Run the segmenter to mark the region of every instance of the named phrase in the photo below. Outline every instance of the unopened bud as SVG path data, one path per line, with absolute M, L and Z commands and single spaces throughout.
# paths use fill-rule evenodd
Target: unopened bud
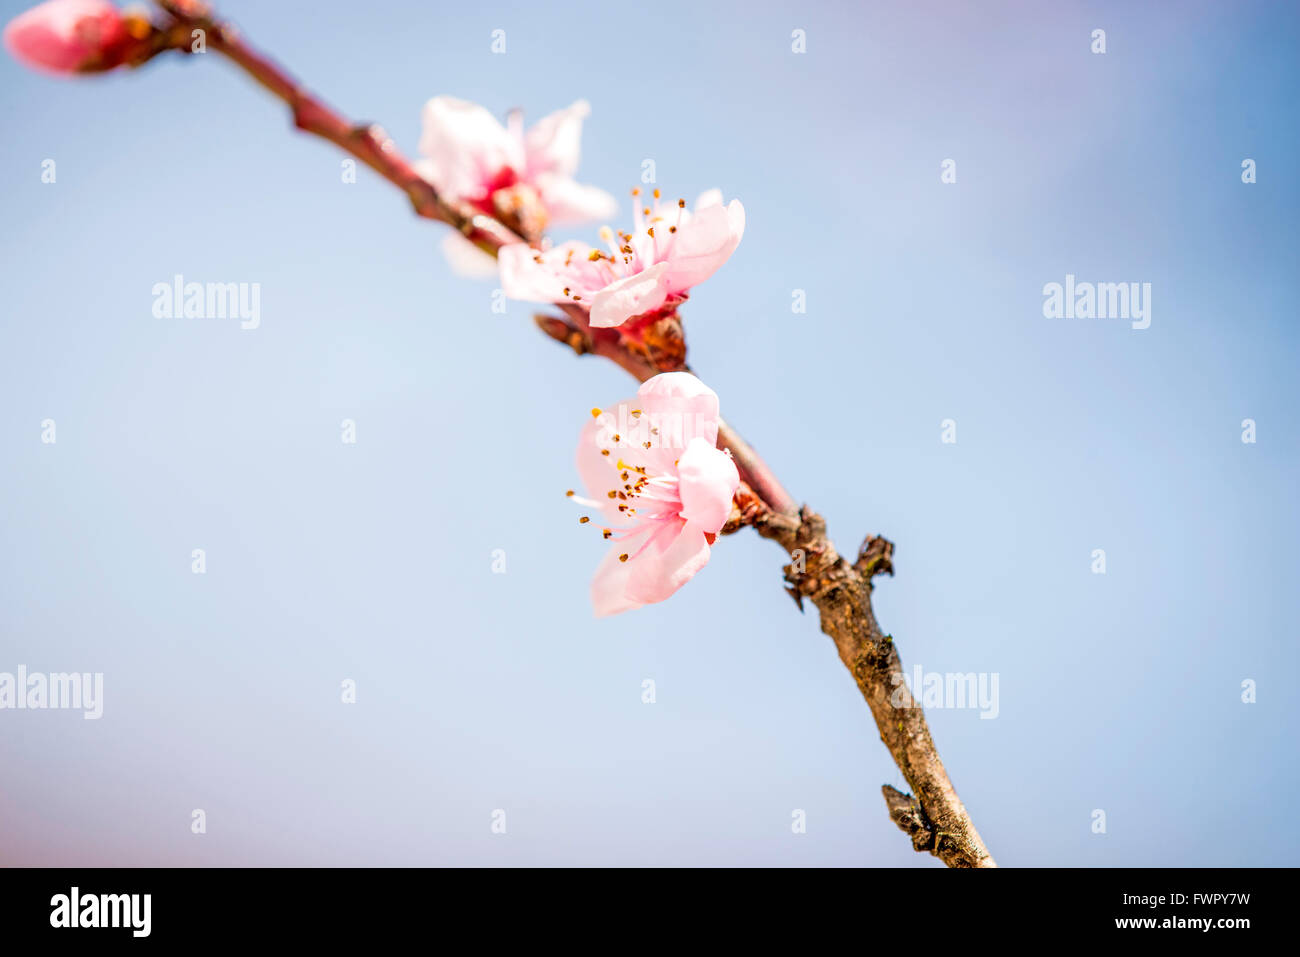
M 106 0 L 48 0 L 14 18 L 6 27 L 3 35 L 4 45 L 15 58 L 29 67 L 57 74 L 104 71 L 121 65 L 140 40 L 132 36 L 122 12 Z

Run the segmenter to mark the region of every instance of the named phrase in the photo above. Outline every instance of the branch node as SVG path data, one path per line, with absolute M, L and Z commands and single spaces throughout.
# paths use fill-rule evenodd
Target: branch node
M 559 318 L 536 313 L 533 318 L 537 326 L 547 335 L 558 342 L 569 346 L 579 356 L 586 354 L 590 351 L 585 338 L 581 331 L 574 326 Z
M 877 575 L 886 574 L 892 577 L 895 571 L 892 562 L 895 545 L 881 536 L 870 536 L 865 539 L 860 547 L 858 557 L 853 566 L 863 578 L 869 582 Z
M 889 810 L 890 817 L 901 830 L 908 834 L 911 839 L 915 850 L 919 852 L 934 850 L 936 836 L 924 812 L 911 794 L 906 794 L 889 785 L 882 785 L 882 793 Z
M 784 589 L 788 595 L 792 598 L 801 614 L 805 612 L 803 601 L 803 596 L 796 588 L 787 586 Z
M 731 534 L 745 526 L 756 526 L 767 519 L 770 512 L 767 506 L 748 484 L 742 480 L 733 497 L 730 515 L 718 534 Z

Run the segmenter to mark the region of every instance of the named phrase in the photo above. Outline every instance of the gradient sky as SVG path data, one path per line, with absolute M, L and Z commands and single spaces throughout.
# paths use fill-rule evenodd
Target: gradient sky
M 670 601 L 607 621 L 591 618 L 586 584 L 604 549 L 562 495 L 575 484 L 573 442 L 589 408 L 632 394 L 631 380 L 607 362 L 577 359 L 533 331 L 526 302 L 491 312 L 492 283 L 456 278 L 439 255 L 442 228 L 413 217 L 400 194 L 366 171 L 344 185 L 336 149 L 290 130 L 283 108 L 211 53 L 102 79 L 54 81 L 0 58 L 3 323 L 0 376 L 0 670 L 104 672 L 104 718 L 63 711 L 0 711 L 0 864 L 678 864 L 931 866 L 888 821 L 879 785 L 905 786 L 830 641 L 781 591 L 782 552 L 748 533 L 721 540 L 707 569 Z M 585 96 L 591 103 L 580 178 L 625 197 L 650 157 L 670 198 L 716 186 L 744 202 L 749 225 L 736 255 L 684 308 L 693 364 L 794 494 L 823 513 L 844 552 L 874 532 L 897 542 L 897 577 L 879 582 L 875 607 L 910 669 L 999 675 L 999 717 L 950 708 L 928 716 L 946 766 L 990 849 L 1003 865 L 1279 865 L 1300 863 L 1295 828 L 1297 693 L 1297 182 L 1300 15 L 1291 3 L 714 4 L 230 3 L 219 9 L 349 116 L 377 121 L 413 153 L 424 99 L 444 92 L 537 117 Z M 1043 318 L 1041 288 L 1065 278 L 1152 283 L 1152 325 Z M 260 282 L 262 325 L 153 317 L 151 287 L 179 273 L 195 281 Z M 356 680 L 358 703 L 339 703 L 342 680 Z M 190 573 L 193 548 L 206 549 L 207 574 Z M 358 423 L 355 446 L 339 441 L 342 419 Z M 791 834 L 792 809 L 807 811 L 807 834 Z M 192 809 L 207 812 L 207 834 L 190 833 Z M 1242 159 L 1257 161 L 1258 183 L 1241 183 Z M 490 53 L 492 30 L 506 30 L 507 54 Z M 945 418 L 957 421 L 957 444 L 940 443 Z M 1106 29 L 1107 53 L 1089 52 L 1095 28 Z M 56 160 L 57 183 L 41 183 L 42 160 Z M 496 808 L 507 811 L 507 834 L 489 831 Z M 492 574 L 492 550 L 505 549 L 507 574 Z M 793 29 L 806 30 L 807 53 L 791 53 Z M 45 418 L 57 422 L 57 444 L 40 442 Z M 807 313 L 791 312 L 792 290 L 806 290 Z

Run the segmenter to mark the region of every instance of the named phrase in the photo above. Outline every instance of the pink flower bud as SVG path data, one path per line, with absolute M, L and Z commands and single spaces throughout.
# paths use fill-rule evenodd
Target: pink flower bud
M 132 40 L 120 11 L 106 0 L 48 0 L 14 18 L 4 29 L 4 45 L 15 58 L 29 67 L 59 74 L 105 70 L 121 65 Z

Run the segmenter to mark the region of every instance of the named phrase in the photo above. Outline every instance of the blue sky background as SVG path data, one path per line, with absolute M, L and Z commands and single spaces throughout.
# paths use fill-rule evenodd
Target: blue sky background
M 94 80 L 54 81 L 0 59 L 3 312 L 0 396 L 0 670 L 104 672 L 105 715 L 0 710 L 0 862 L 15 864 L 678 864 L 931 866 L 887 820 L 879 785 L 905 786 L 830 641 L 782 593 L 779 549 L 746 533 L 721 541 L 708 568 L 669 602 L 608 621 L 591 618 L 586 586 L 604 548 L 561 494 L 576 483 L 572 445 L 588 409 L 631 394 L 632 382 L 608 363 L 576 359 L 532 330 L 528 303 L 491 313 L 492 286 L 453 277 L 438 253 L 442 234 L 367 170 L 347 186 L 335 148 L 290 131 L 284 110 L 215 54 Z M 822 511 L 843 551 L 876 532 L 897 542 L 897 576 L 876 588 L 877 613 L 910 670 L 998 673 L 1001 711 L 932 710 L 929 721 L 955 785 L 1003 865 L 1296 865 L 1296 768 L 1297 383 L 1297 8 L 1289 3 L 719 4 L 451 4 L 227 3 L 220 8 L 322 95 L 355 118 L 376 120 L 413 153 L 424 99 L 445 92 L 536 117 L 585 96 L 592 104 L 580 177 L 625 197 L 649 157 L 670 198 L 717 186 L 746 205 L 748 230 L 733 260 L 694 294 L 685 312 L 694 365 L 796 496 Z M 152 316 L 152 285 L 180 273 L 190 280 L 261 283 L 262 327 Z M 1152 283 L 1152 326 L 1042 317 L 1042 286 L 1065 278 Z M 207 550 L 207 575 L 190 574 L 191 549 Z M 190 834 L 191 809 L 207 811 L 208 834 Z M 339 703 L 343 679 L 357 681 L 358 703 Z M 1106 29 L 1107 54 L 1089 53 L 1093 29 Z M 939 442 L 944 418 L 957 420 L 957 444 Z M 1092 549 L 1106 549 L 1107 574 L 1091 574 Z M 343 418 L 357 421 L 357 444 L 339 441 Z M 39 441 L 44 418 L 57 421 L 57 445 Z M 508 834 L 489 832 L 495 808 L 506 809 Z M 1241 443 L 1242 419 L 1257 421 L 1258 443 Z M 807 291 L 807 314 L 791 313 L 792 289 Z M 794 808 L 807 811 L 807 834 L 790 833 Z M 957 161 L 957 184 L 939 182 L 945 158 Z M 1240 182 L 1246 157 L 1258 162 L 1258 183 Z M 1241 702 L 1242 680 L 1258 682 L 1257 704 Z M 507 574 L 492 574 L 492 550 L 506 550 Z M 807 53 L 791 53 L 793 29 L 807 31 Z M 657 704 L 641 703 L 644 678 L 657 682 Z M 506 30 L 507 54 L 489 52 L 496 28 Z

